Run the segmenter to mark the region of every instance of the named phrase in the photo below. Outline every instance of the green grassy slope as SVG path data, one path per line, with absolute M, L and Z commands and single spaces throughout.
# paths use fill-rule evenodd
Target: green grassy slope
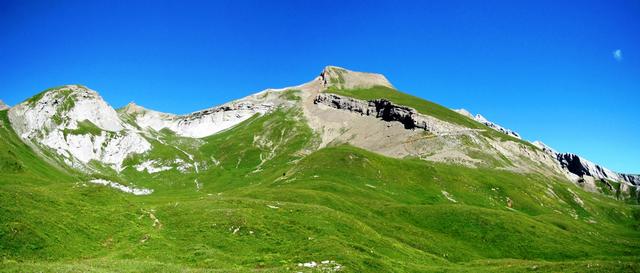
M 6 111 L 0 111 L 0 158 L 1 162 L 0 189 L 0 249 L 0 255 L 5 261 L 13 258 L 45 260 L 54 260 L 66 257 L 81 255 L 102 250 L 99 244 L 87 244 L 87 240 L 96 240 L 103 234 L 108 232 L 116 236 L 121 228 L 130 228 L 134 232 L 135 228 L 128 222 L 134 219 L 124 198 L 121 194 L 100 187 L 84 186 L 81 183 L 83 175 L 51 165 L 43 160 L 28 146 L 21 142 L 9 125 Z M 112 215 L 124 217 L 111 217 Z
M 157 145 L 152 152 L 161 157 L 179 156 L 179 149 L 193 155 L 201 165 L 198 173 L 173 170 L 151 174 L 127 169 L 121 174 L 104 174 L 105 178 L 153 188 L 155 193 L 147 196 L 134 196 L 101 186 L 83 183 L 88 177 L 57 169 L 43 161 L 21 142 L 9 127 L 5 112 L 1 112 L 0 157 L 3 163 L 0 184 L 0 271 L 87 272 L 282 272 L 312 271 L 297 264 L 312 261 L 334 260 L 346 272 L 515 272 L 528 271 L 595 272 L 640 271 L 640 208 L 597 194 L 587 193 L 567 182 L 554 180 L 538 175 L 526 175 L 481 168 L 475 169 L 408 159 L 392 159 L 349 146 L 336 146 L 315 151 L 317 138 L 304 122 L 298 109 L 282 109 L 264 116 L 256 116 L 231 129 L 195 142 L 180 138 L 167 132 L 157 132 L 164 145 Z M 198 191 L 194 186 L 195 178 L 203 184 Z M 316 272 L 328 271 L 334 267 L 326 266 Z M 133 157 L 128 164 L 133 164 L 142 159 Z

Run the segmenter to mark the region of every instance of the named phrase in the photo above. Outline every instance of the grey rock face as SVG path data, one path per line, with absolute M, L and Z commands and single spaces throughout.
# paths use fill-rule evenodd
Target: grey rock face
M 634 185 L 639 186 L 640 186 L 640 175 L 624 174 L 620 174 L 624 181 L 626 181 Z
M 634 175 L 618 173 L 601 166 L 572 153 L 557 153 L 556 156 L 562 167 L 572 173 L 580 177 L 589 176 L 599 179 L 606 179 L 621 182 L 625 182 L 635 186 L 640 186 L 640 175 Z
M 603 179 L 619 180 L 620 178 L 618 174 L 603 167 L 586 160 L 575 154 L 569 153 L 558 153 L 556 156 L 558 160 L 562 167 L 566 169 L 570 172 L 581 177 L 585 176 L 591 176 L 596 178 Z
M 611 191 L 616 193 L 619 198 L 633 198 L 632 191 L 637 193 L 640 188 L 640 176 L 618 173 L 601 166 L 593 163 L 577 155 L 568 153 L 558 153 L 557 157 L 562 167 L 571 173 L 579 177 L 578 182 L 581 183 L 593 183 L 597 180 Z M 615 181 L 620 183 L 619 187 L 614 187 L 610 181 Z M 638 198 L 637 194 L 635 198 Z
M 442 121 L 432 117 L 420 114 L 415 109 L 405 106 L 397 105 L 390 101 L 385 99 L 379 99 L 367 101 L 355 99 L 327 93 L 319 93 L 314 100 L 314 104 L 322 104 L 331 107 L 361 114 L 367 116 L 372 116 L 390 122 L 399 122 L 403 124 L 406 129 L 421 129 L 436 134 L 448 134 L 458 132 L 470 131 L 470 129 L 465 128 Z
M 559 153 L 538 140 L 532 143 L 556 159 L 561 168 L 566 171 L 567 177 L 574 182 L 581 182 L 590 181 L 594 184 L 596 179 L 608 186 L 611 191 L 618 191 L 628 195 L 632 187 L 636 192 L 640 186 L 640 175 L 634 175 L 618 173 L 610 170 L 609 169 L 594 163 L 578 155 L 570 153 Z M 608 181 L 615 181 L 621 183 L 621 185 L 619 190 L 613 187 Z

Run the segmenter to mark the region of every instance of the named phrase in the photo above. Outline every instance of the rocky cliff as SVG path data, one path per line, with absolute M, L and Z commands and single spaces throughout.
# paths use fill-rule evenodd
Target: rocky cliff
M 564 170 L 567 177 L 570 180 L 583 185 L 587 189 L 594 191 L 603 186 L 614 192 L 618 192 L 622 194 L 629 194 L 630 188 L 638 188 L 640 185 L 640 176 L 636 175 L 624 174 L 615 172 L 607 168 L 594 163 L 578 155 L 570 153 L 560 153 L 540 141 L 536 141 L 532 143 L 537 146 L 547 153 L 551 155 L 556 159 L 559 166 Z M 610 182 L 620 183 L 620 187 L 614 187 Z
M 372 116 L 388 122 L 398 122 L 402 124 L 405 129 L 421 129 L 437 135 L 452 134 L 450 133 L 469 131 L 469 129 L 439 120 L 429 116 L 419 114 L 416 110 L 410 107 L 395 104 L 387 99 L 379 99 L 367 101 L 350 98 L 329 93 L 319 93 L 314 100 L 314 104 L 321 104 L 338 109 L 345 110 L 367 116 Z

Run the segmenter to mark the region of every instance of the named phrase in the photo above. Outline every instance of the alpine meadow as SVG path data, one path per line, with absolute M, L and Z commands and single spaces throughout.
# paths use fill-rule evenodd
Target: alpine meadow
M 267 90 L 216 107 L 184 115 L 162 113 L 131 104 L 115 111 L 94 91 L 78 84 L 48 89 L 1 113 L 0 240 L 3 272 L 480 272 L 548 271 L 553 272 L 632 272 L 640 270 L 640 214 L 637 176 L 616 173 L 573 154 L 558 153 L 540 142 L 530 143 L 519 138 L 517 133 L 464 111 L 455 111 L 396 90 L 384 76 L 329 66 L 314 80 L 295 87 Z

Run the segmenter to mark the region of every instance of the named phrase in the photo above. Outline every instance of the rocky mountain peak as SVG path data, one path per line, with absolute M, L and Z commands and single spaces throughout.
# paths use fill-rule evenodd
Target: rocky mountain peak
M 124 125 L 113 108 L 105 102 L 101 96 L 95 91 L 81 85 L 67 85 L 48 89 L 41 93 L 16 106 L 12 110 L 13 113 L 22 112 L 25 114 L 32 114 L 33 119 L 26 118 L 22 120 L 27 128 L 35 129 L 44 127 L 48 128 L 61 127 L 75 129 L 79 121 L 88 120 L 100 129 L 115 132 L 124 129 Z
M 122 108 L 117 111 L 122 112 L 128 114 L 137 114 L 146 112 L 149 111 L 145 108 L 136 104 L 136 103 L 132 101 L 130 102 Z
M 479 122 L 484 123 L 491 122 L 485 118 L 485 117 L 480 114 L 476 114 L 474 118 L 475 120 Z
M 3 110 L 9 109 L 10 107 L 1 100 L 0 101 L 0 111 Z
M 460 114 L 472 119 L 474 119 L 473 115 L 467 110 L 465 109 L 455 109 L 454 111 L 458 112 Z
M 8 115 L 14 128 L 20 137 L 37 148 L 47 149 L 55 151 L 65 163 L 75 166 L 78 162 L 86 164 L 93 160 L 97 160 L 112 166 L 115 170 L 120 170 L 123 161 L 129 154 L 145 152 L 151 148 L 149 143 L 142 136 L 131 130 L 131 126 L 122 121 L 115 110 L 103 100 L 97 92 L 81 85 L 66 85 L 59 87 L 48 89 L 10 109 Z
M 72 85 L 65 85 L 51 88 L 47 89 L 40 93 L 34 96 L 27 100 L 31 102 L 36 102 L 45 97 L 50 96 L 59 98 L 65 96 L 72 94 L 75 96 L 70 97 L 75 99 L 80 98 L 93 98 L 100 97 L 96 91 L 92 90 L 85 86 L 81 85 L 74 84 Z
M 533 144 L 533 145 L 550 154 L 555 157 L 558 153 L 557 151 L 552 148 L 541 141 L 537 140 L 531 143 Z
M 332 87 L 340 89 L 370 88 L 376 86 L 383 86 L 393 88 L 392 84 L 387 79 L 384 75 L 374 73 L 358 72 L 335 66 L 326 66 L 323 70 L 320 76 L 324 86 L 327 87 Z
M 565 174 L 569 180 L 576 182 L 584 186 L 586 190 L 597 191 L 596 179 L 608 186 L 611 191 L 618 191 L 624 194 L 629 194 L 630 186 L 637 187 L 640 183 L 640 176 L 620 173 L 615 172 L 607 168 L 592 162 L 574 153 L 559 153 L 559 152 L 540 141 L 535 141 L 531 143 L 536 146 L 548 154 L 555 158 L 560 168 L 565 171 Z M 620 188 L 618 189 L 610 185 L 608 181 L 614 181 L 620 183 Z

